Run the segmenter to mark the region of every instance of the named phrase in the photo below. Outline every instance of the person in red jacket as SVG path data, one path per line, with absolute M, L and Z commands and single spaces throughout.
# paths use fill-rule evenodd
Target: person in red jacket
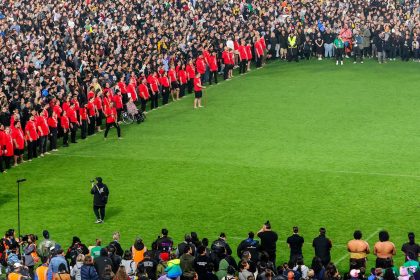
M 117 122 L 120 123 L 122 119 L 122 113 L 124 106 L 124 98 L 125 98 L 122 94 L 117 88 L 113 97 L 113 99 L 108 106 L 109 107 L 111 103 L 114 103 L 114 108 L 116 109 L 117 113 Z M 125 95 L 126 97 L 126 94 Z M 128 100 L 127 101 L 128 103 Z M 106 112 L 106 109 L 105 110 Z
M 246 46 L 245 44 L 245 40 L 241 40 L 241 45 L 238 46 L 239 58 L 239 72 L 241 75 L 246 73 L 247 69 L 247 63 L 248 63 Z
M 79 121 L 81 133 L 81 139 L 86 139 L 87 133 L 87 129 L 89 121 L 87 113 L 87 104 L 82 104 L 82 105 L 79 109 Z
M 170 82 L 171 92 L 171 96 L 173 101 L 179 100 L 179 85 L 177 76 L 177 72 L 174 65 L 172 64 L 170 69 L 168 72 L 168 77 Z
M 203 56 L 203 54 L 200 54 L 198 58 L 196 60 L 196 69 L 198 73 L 200 73 L 201 78 L 201 82 L 203 85 L 206 81 L 206 65 L 207 67 L 205 60 Z
M 151 92 L 151 110 L 159 109 L 158 108 L 159 88 L 159 82 L 157 76 L 157 72 L 150 74 L 147 79 Z
M 5 135 L 4 127 L 1 123 L 0 125 L 0 172 L 3 173 L 7 173 L 3 167 L 3 148 L 2 150 L 4 139 L 4 133 Z
M 263 57 L 264 53 L 263 45 L 262 44 L 259 36 L 256 36 L 254 45 L 256 58 L 256 69 L 261 68 L 262 64 Z
M 252 52 L 252 49 L 251 42 L 252 41 L 248 40 L 246 45 L 247 59 L 248 60 L 247 65 L 247 71 L 251 71 Z
M 102 120 L 104 116 L 103 111 L 103 103 L 102 96 L 103 96 L 99 89 L 98 89 L 96 93 L 96 95 L 94 103 L 97 110 L 96 121 L 96 127 L 98 132 L 102 132 L 101 131 Z
M 74 103 L 72 103 L 67 111 L 67 115 L 69 119 L 70 123 L 70 133 L 71 143 L 77 143 L 76 138 L 76 136 L 77 130 L 80 124 L 79 123 L 77 116 L 76 104 Z
M 11 133 L 10 127 L 6 127 L 3 136 L 3 160 L 5 163 L 5 167 L 6 169 L 10 169 L 12 160 L 14 155 L 13 140 Z
M 193 91 L 194 82 L 195 74 L 195 68 L 194 64 L 192 60 L 191 59 L 186 67 L 186 71 L 188 76 L 188 93 L 192 93 Z
M 56 152 L 54 151 L 58 151 L 57 149 L 57 145 L 58 127 L 58 119 L 57 115 L 55 111 L 53 111 L 51 116 L 49 117 L 47 121 L 49 129 L 50 135 L 50 150 Z
M 170 90 L 170 84 L 169 79 L 166 72 L 163 72 L 161 77 L 159 79 L 159 83 L 161 84 L 162 88 L 162 105 L 167 105 L 168 103 L 169 96 Z
M 135 80 L 131 79 L 130 80 L 130 84 L 126 87 L 128 96 L 128 100 L 129 99 L 131 98 L 133 102 L 137 102 L 138 97 L 137 96 Z
M 120 127 L 117 122 L 117 111 L 115 107 L 113 102 L 111 102 L 105 111 L 106 123 L 106 127 L 104 135 L 104 139 L 106 140 L 109 130 L 112 127 L 110 126 L 114 126 L 117 130 L 118 139 L 121 139 L 121 132 Z
M 210 86 L 212 84 L 212 80 L 214 79 L 214 83 L 217 84 L 218 84 L 217 75 L 218 75 L 218 71 L 217 56 L 215 51 L 213 51 L 211 55 L 209 55 L 207 59 L 208 61 L 210 73 L 209 82 Z
M 12 137 L 14 145 L 14 166 L 18 166 L 19 158 L 21 163 L 25 162 L 23 159 L 24 149 L 25 145 L 25 141 L 24 134 L 22 130 L 20 121 L 16 121 L 13 125 L 11 124 Z
M 147 81 L 144 77 L 143 79 L 139 86 L 138 85 L 138 90 L 141 103 L 141 111 L 145 113 L 146 113 L 146 109 L 147 101 L 150 97 L 149 92 L 149 90 L 147 86 Z
M 122 97 L 122 101 L 124 105 L 125 104 L 128 102 L 128 98 L 126 86 L 125 81 L 124 82 L 125 77 L 123 75 L 120 80 L 117 84 L 117 89 L 118 87 Z
M 26 124 L 25 129 L 26 140 L 28 144 L 28 161 L 32 161 L 33 158 L 37 158 L 37 144 L 38 136 L 37 129 L 35 121 L 35 117 L 34 114 L 32 114 Z
M 179 69 L 178 73 L 179 83 L 179 97 L 182 98 L 185 96 L 185 93 L 188 80 L 188 76 L 186 71 L 185 68 L 185 64 L 181 63 Z
M 95 127 L 97 123 L 96 120 L 96 116 L 100 114 L 99 113 L 95 104 L 95 97 L 93 96 L 91 96 L 86 107 L 89 120 L 88 133 L 89 136 L 94 134 L 95 132 Z
M 222 57 L 224 65 L 224 79 L 226 80 L 230 80 L 232 76 L 232 70 L 234 65 L 233 52 L 227 47 L 225 47 L 225 49 L 222 54 Z
M 67 115 L 67 112 L 65 111 L 63 111 L 63 114 L 60 119 L 61 121 L 61 126 L 63 130 L 63 145 L 64 147 L 68 147 L 69 145 L 68 141 L 69 135 L 70 125 L 70 121 Z
M 198 107 L 203 107 L 201 104 L 202 93 L 202 89 L 206 89 L 205 88 L 203 85 L 202 87 L 200 73 L 197 73 L 195 78 L 194 81 L 194 90 L 195 94 L 194 105 L 194 109 L 196 109 Z
M 47 141 L 49 133 L 48 123 L 47 122 L 47 118 L 45 117 L 46 111 L 44 111 L 44 110 L 40 112 L 40 115 L 35 118 L 36 123 L 38 131 L 38 143 L 39 153 L 42 158 L 45 154 L 49 154 L 47 151 Z

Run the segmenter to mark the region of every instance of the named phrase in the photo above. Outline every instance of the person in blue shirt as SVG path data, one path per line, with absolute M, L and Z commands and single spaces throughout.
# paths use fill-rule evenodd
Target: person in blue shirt
M 360 35 L 358 30 L 356 30 L 354 31 L 353 42 L 353 48 L 354 64 L 358 63 L 357 62 L 357 58 L 359 57 L 360 63 L 363 63 L 363 55 L 362 51 L 363 41 L 363 37 Z

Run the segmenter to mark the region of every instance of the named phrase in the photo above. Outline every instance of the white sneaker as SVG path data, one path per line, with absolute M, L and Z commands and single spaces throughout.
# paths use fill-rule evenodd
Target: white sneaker
M 343 65 L 343 61 L 341 61 L 341 65 Z
M 365 62 L 361 61 L 361 65 L 362 64 Z
M 357 64 L 356 60 L 355 62 L 354 60 L 354 64 Z
M 336 61 L 336 65 L 340 64 L 338 63 L 340 62 Z

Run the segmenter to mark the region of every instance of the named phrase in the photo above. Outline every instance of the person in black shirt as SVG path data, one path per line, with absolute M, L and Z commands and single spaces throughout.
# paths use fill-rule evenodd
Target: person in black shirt
M 156 274 L 157 262 L 151 258 L 151 256 L 149 252 L 147 250 L 144 254 L 144 260 L 139 263 L 137 268 L 138 272 L 139 273 L 143 274 L 147 274 L 148 278 L 151 280 L 156 280 Z
M 303 258 L 302 251 L 302 247 L 304 243 L 304 238 L 299 235 L 297 226 L 293 227 L 293 235 L 287 238 L 287 242 L 290 249 L 290 258 L 289 262 L 291 262 L 295 264 L 298 258 Z
M 160 237 L 156 240 L 157 248 L 159 254 L 163 252 L 171 252 L 173 245 L 173 240 L 168 235 L 168 230 L 164 228 L 164 229 L 161 230 L 162 236 Z
M 107 185 L 102 183 L 102 179 L 101 177 L 97 177 L 96 179 L 97 183 L 95 185 L 92 181 L 92 186 L 91 193 L 94 197 L 93 202 L 93 208 L 95 215 L 97 219 L 95 223 L 102 223 L 104 222 L 105 214 L 105 208 L 108 201 L 109 191 Z
M 322 262 L 322 263 L 325 267 L 330 261 L 331 259 L 330 251 L 332 247 L 332 245 L 331 240 L 326 237 L 326 229 L 324 228 L 320 228 L 319 235 L 318 237 L 314 238 L 312 246 L 314 247 L 315 252 L 315 256 L 320 258 Z
M 201 280 L 206 280 L 207 271 L 207 267 L 210 262 L 211 264 L 211 259 L 207 256 L 206 252 L 206 248 L 204 246 L 200 246 L 197 250 L 198 256 L 195 258 L 194 263 L 194 269 L 197 274 L 198 274 L 198 279 Z
M 269 260 L 275 264 L 276 258 L 276 243 L 278 239 L 278 237 L 277 233 L 271 230 L 271 225 L 269 221 L 267 221 L 263 226 L 262 228 L 257 234 L 261 241 L 261 251 L 263 251 L 267 252 L 269 256 Z
M 414 257 L 412 260 L 418 261 L 418 257 L 420 256 L 420 245 L 415 242 L 415 234 L 412 232 L 411 231 L 408 235 L 409 242 L 408 242 L 404 244 L 403 245 L 401 250 L 404 252 L 405 256 L 405 262 L 406 260 L 407 262 L 409 253 L 411 252 Z

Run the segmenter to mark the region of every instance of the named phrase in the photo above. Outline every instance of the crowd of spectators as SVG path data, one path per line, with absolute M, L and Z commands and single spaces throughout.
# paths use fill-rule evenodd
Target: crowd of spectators
M 367 258 L 371 252 L 368 242 L 362 239 L 362 231 L 356 230 L 353 235 L 354 238 L 347 243 L 349 265 L 345 272 L 339 272 L 336 265 L 331 260 L 332 241 L 327 237 L 325 228 L 321 228 L 318 236 L 313 239 L 312 244 L 314 251 L 314 257 L 303 256 L 304 237 L 300 236 L 298 227 L 293 227 L 291 234 L 286 240 L 291 252 L 280 252 L 287 255 L 288 262 L 279 263 L 276 254 L 279 240 L 278 235 L 271 227 L 270 222 L 266 222 L 256 235 L 250 231 L 247 237 L 241 241 L 234 252 L 229 244 L 228 237 L 224 232 L 211 243 L 207 238 L 199 239 L 196 232 L 187 233 L 181 243 L 175 244 L 167 229 L 162 229 L 161 234 L 148 248 L 140 237 L 136 238 L 130 247 L 123 251 L 119 231 L 113 234 L 111 242 L 104 244 L 98 239 L 89 247 L 83 243 L 79 237 L 75 236 L 70 246 L 65 248 L 51 238 L 47 230 L 43 230 L 43 240 L 38 241 L 34 233 L 16 239 L 13 229 L 8 230 L 1 242 L 1 261 L 8 280 L 32 279 L 41 280 L 111 280 L 158 280 L 278 280 L 419 280 L 420 270 L 418 259 L 420 255 L 420 246 L 415 241 L 414 233 L 408 233 L 408 242 L 403 244 L 401 250 L 406 260 L 397 265 L 393 258 L 397 253 L 395 245 L 391 242 L 387 231 L 379 231 L 379 240 L 374 244 L 373 253 L 376 257 L 375 265 L 371 269 L 367 267 Z
M 343 57 L 354 56 L 354 63 L 370 57 L 377 58 L 380 63 L 400 58 L 404 61 L 420 59 L 419 0 L 174 0 L 70 0 L 66 1 L 44 0 L 3 0 L 0 5 L 0 172 L 24 161 L 23 155 L 26 151 L 28 160 L 57 150 L 57 138 L 63 138 L 63 147 L 76 142 L 78 130 L 82 140 L 100 130 L 104 117 L 108 128 L 113 124 L 118 130 L 122 112 L 136 105 L 145 113 L 148 102 L 151 110 L 177 100 L 196 90 L 196 107 L 201 105 L 199 92 L 201 85 L 217 83 L 219 73 L 226 81 L 233 77 L 233 69 L 239 68 L 239 73 L 244 74 L 251 69 L 251 61 L 258 68 L 264 65 L 266 60 L 285 59 L 298 61 L 302 59 L 336 57 L 336 64 L 343 63 Z

